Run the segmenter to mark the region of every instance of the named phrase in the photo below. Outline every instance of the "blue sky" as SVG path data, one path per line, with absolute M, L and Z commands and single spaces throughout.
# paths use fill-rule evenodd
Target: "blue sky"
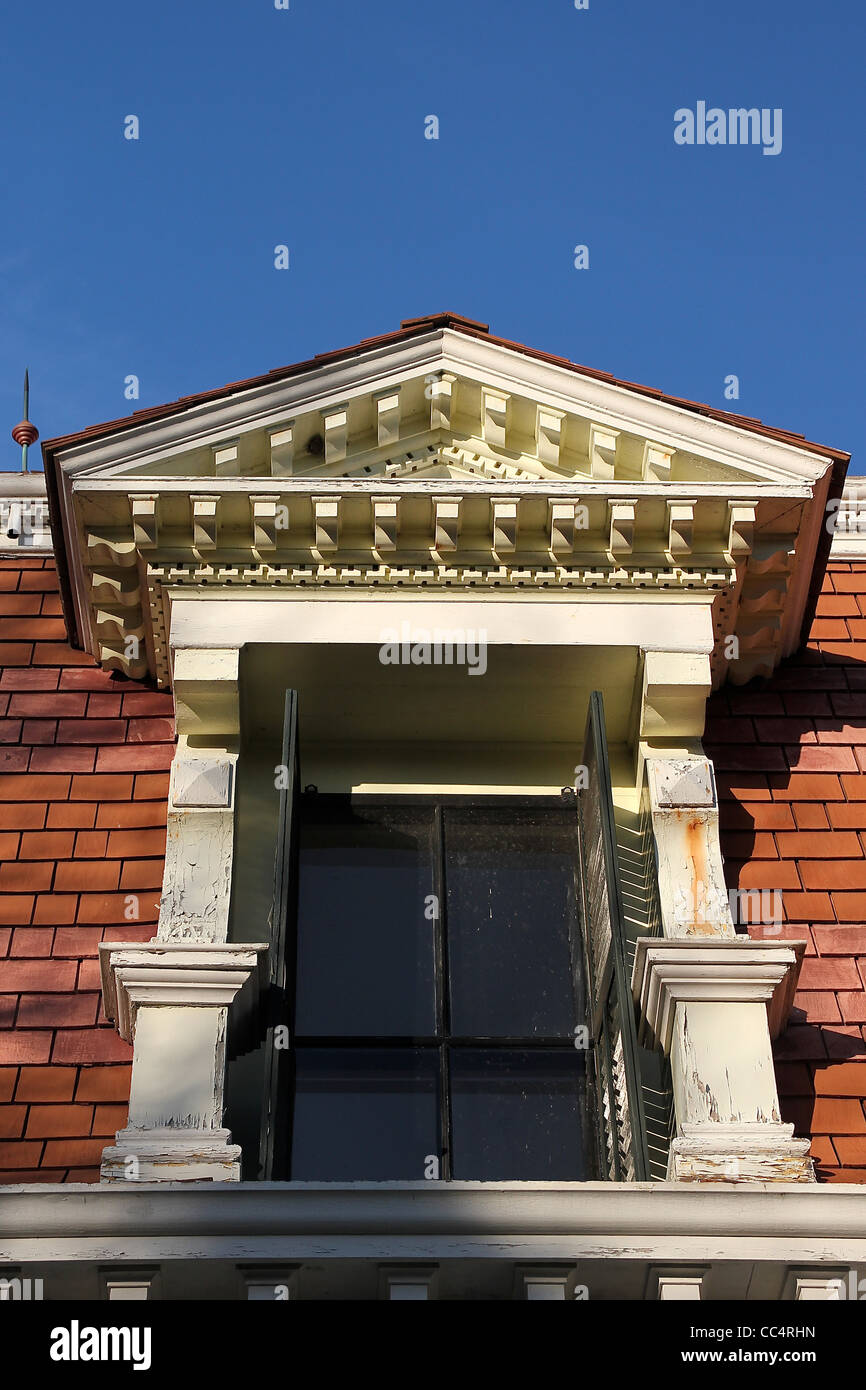
M 489 322 L 494 332 L 636 381 L 753 416 L 854 453 L 852 472 L 866 472 L 864 233 L 864 48 L 866 9 L 860 0 L 730 0 L 724 5 L 682 0 L 593 0 L 580 12 L 571 0 L 401 0 L 295 0 L 282 12 L 269 0 L 150 0 L 145 4 L 43 2 L 6 10 L 0 108 L 4 182 L 0 238 L 0 398 L 5 468 L 17 468 L 19 452 L 7 433 L 20 415 L 23 368 L 31 372 L 31 415 L 45 439 L 395 329 L 402 318 L 447 309 Z M 677 146 L 673 112 L 706 105 L 783 109 L 783 151 L 767 157 L 759 146 Z M 274 269 L 275 245 L 290 247 L 290 270 Z M 124 378 L 139 376 L 140 400 L 124 400 Z M 140 119 L 140 140 L 124 140 L 124 117 Z M 739 376 L 739 401 L 724 400 L 727 375 Z M 576 244 L 589 247 L 589 269 L 573 268 Z M 425 116 L 439 117 L 439 140 L 424 139 Z

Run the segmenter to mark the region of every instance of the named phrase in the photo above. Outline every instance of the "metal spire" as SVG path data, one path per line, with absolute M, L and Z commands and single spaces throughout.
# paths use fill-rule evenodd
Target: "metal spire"
M 29 445 L 35 443 L 39 436 L 39 432 L 29 419 L 29 371 L 25 368 L 23 404 L 23 418 L 12 430 L 12 437 L 15 442 L 20 444 L 22 449 L 22 455 L 21 472 L 28 472 L 27 454 Z

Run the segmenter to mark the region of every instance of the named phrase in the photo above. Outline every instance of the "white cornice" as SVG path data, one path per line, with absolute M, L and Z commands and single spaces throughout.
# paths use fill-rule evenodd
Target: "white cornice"
M 154 1183 L 9 1185 L 0 1189 L 0 1261 L 185 1259 L 392 1258 L 397 1248 L 405 1258 L 485 1257 L 629 1260 L 676 1259 L 758 1260 L 802 1263 L 810 1268 L 829 1262 L 848 1266 L 866 1260 L 866 1208 L 862 1186 L 771 1183 L 744 1187 L 718 1183 L 495 1183 L 420 1181 L 413 1183 L 354 1184 L 166 1182 Z

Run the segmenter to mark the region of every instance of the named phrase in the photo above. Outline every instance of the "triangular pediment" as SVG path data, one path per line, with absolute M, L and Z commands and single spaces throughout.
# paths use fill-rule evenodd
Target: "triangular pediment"
M 771 665 L 794 644 L 809 588 L 794 570 L 811 569 L 820 550 L 828 496 L 839 489 L 846 456 L 747 420 L 684 402 L 494 339 L 479 326 L 447 317 L 414 322 L 390 337 L 46 444 L 46 471 L 54 476 L 77 587 L 75 601 L 81 628 L 103 661 L 136 674 L 145 668 L 124 656 L 130 634 L 147 643 L 150 666 L 159 647 L 157 589 L 171 583 L 513 587 L 718 593 L 714 616 L 720 639 L 736 618 L 737 632 Z
M 423 320 L 412 332 L 310 363 L 137 415 L 48 445 L 47 454 L 60 460 L 64 472 L 109 478 L 409 478 L 488 478 L 493 481 L 565 480 L 640 483 L 813 483 L 837 454 L 736 416 L 683 402 L 480 335 L 449 326 L 424 328 Z

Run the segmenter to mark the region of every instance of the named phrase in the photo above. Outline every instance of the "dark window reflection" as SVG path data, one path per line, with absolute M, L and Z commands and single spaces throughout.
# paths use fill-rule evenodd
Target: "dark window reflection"
M 432 809 L 425 807 L 407 808 L 395 815 L 386 808 L 353 809 L 341 798 L 323 798 L 303 817 L 301 829 L 298 925 L 296 1033 L 310 1036 L 422 1036 L 434 1033 L 434 931 L 424 914 L 425 900 L 433 891 Z
M 299 1048 L 296 1059 L 297 1067 L 292 1146 L 292 1179 L 310 1181 L 371 1180 L 423 1180 L 426 1156 L 440 1153 L 438 1059 L 434 1049 L 339 1049 Z
M 437 1157 L 439 1177 L 473 1180 L 578 1180 L 592 1176 L 586 1130 L 584 1055 L 573 1047 L 575 1026 L 585 1023 L 577 880 L 577 827 L 574 809 L 561 803 L 424 804 L 357 797 L 304 796 L 301 816 L 293 1057 L 296 1074 L 291 1131 L 290 1178 L 309 1181 L 418 1181 L 430 1176 L 430 1156 Z
M 456 1049 L 451 1050 L 452 1177 L 467 1180 L 580 1180 L 588 1176 L 584 1127 L 584 1069 L 582 1055 L 574 1050 Z
M 445 847 L 452 1034 L 476 1037 L 569 1037 L 576 1023 L 570 936 L 576 920 L 577 821 L 512 808 L 445 809 Z

